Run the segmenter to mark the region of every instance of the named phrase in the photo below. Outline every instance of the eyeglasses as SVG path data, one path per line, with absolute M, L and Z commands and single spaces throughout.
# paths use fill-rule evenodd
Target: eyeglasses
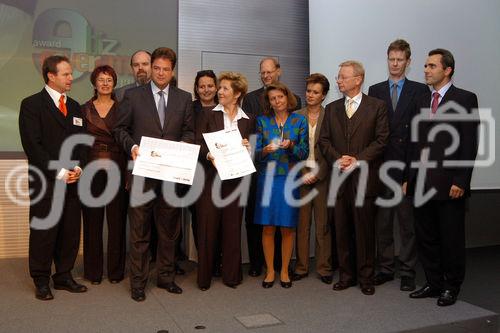
M 113 84 L 114 82 L 115 81 L 111 78 L 106 79 L 102 78 L 98 79 L 97 78 L 97 82 L 101 84 L 107 83 L 109 84 Z
M 272 71 L 267 71 L 259 72 L 260 75 L 264 77 L 268 75 L 270 75 L 276 72 L 277 70 L 277 68 Z
M 347 77 L 339 76 L 335 76 L 335 80 L 339 82 L 347 80 L 353 78 L 361 76 L 359 75 L 354 75 L 356 76 Z

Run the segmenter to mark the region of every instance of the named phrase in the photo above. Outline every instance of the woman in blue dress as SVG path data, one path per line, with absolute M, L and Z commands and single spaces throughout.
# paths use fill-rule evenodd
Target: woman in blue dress
M 255 219 L 255 223 L 263 225 L 262 241 L 267 270 L 262 286 L 266 288 L 272 287 L 275 279 L 274 262 L 274 244 L 276 228 L 279 227 L 282 237 L 282 244 L 276 244 L 282 248 L 282 264 L 280 276 L 281 287 L 290 288 L 292 284 L 288 272 L 288 267 L 292 252 L 298 218 L 298 207 L 293 207 L 286 201 L 287 191 L 291 192 L 285 187 L 287 181 L 291 183 L 301 176 L 299 172 L 295 178 L 288 177 L 289 172 L 296 163 L 307 158 L 309 153 L 308 140 L 308 127 L 306 118 L 302 115 L 293 113 L 297 101 L 287 86 L 281 83 L 276 83 L 268 86 L 264 94 L 264 114 L 257 118 L 256 162 L 258 170 Z M 291 193 L 294 200 L 299 200 L 299 191 L 297 186 Z

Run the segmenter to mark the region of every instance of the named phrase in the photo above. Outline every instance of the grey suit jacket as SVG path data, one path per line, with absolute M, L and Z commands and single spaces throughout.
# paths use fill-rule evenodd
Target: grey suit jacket
M 121 102 L 123 99 L 126 90 L 138 87 L 137 83 L 134 82 L 116 89 L 114 91 L 115 97 L 117 102 Z
M 318 144 L 319 137 L 321 128 L 325 113 L 325 110 L 322 106 L 321 109 L 320 114 L 317 122 L 314 140 L 314 149 L 315 159 L 318 165 L 319 170 L 316 176 L 319 180 L 323 180 L 327 177 L 329 169 L 325 159 L 322 154 Z M 307 107 L 301 109 L 294 112 L 300 114 L 307 118 Z M 310 151 L 313 147 L 309 147 Z
M 147 84 L 126 91 L 123 100 L 119 105 L 117 122 L 113 129 L 113 133 L 116 140 L 122 147 L 126 153 L 130 155 L 131 149 L 135 144 L 139 145 L 142 136 L 146 136 L 156 138 L 175 141 L 183 141 L 189 143 L 194 143 L 194 127 L 192 113 L 192 101 L 191 94 L 187 92 L 170 85 L 168 93 L 168 99 L 166 107 L 166 118 L 162 129 L 156 106 L 152 91 L 151 84 Z

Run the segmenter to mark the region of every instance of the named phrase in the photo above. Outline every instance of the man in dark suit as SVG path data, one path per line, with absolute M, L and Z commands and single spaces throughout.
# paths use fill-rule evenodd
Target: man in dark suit
M 151 78 L 151 56 L 150 52 L 143 50 L 137 50 L 131 57 L 130 64 L 133 74 L 135 82 L 131 83 L 119 88 L 114 91 L 117 102 L 121 102 L 124 96 L 126 90 L 140 86 L 149 83 Z
M 245 211 L 245 223 L 247 234 L 247 241 L 250 264 L 250 269 L 248 273 L 251 276 L 256 277 L 261 274 L 264 258 L 262 246 L 262 226 L 253 223 L 254 219 L 256 187 L 256 177 L 254 174 L 251 184 L 247 207 Z M 246 112 L 253 115 L 255 119 L 262 114 L 264 109 L 263 102 L 263 94 L 266 87 L 271 84 L 278 82 L 282 73 L 280 65 L 277 59 L 270 57 L 262 59 L 260 63 L 260 77 L 263 84 L 262 87 L 247 94 L 244 98 L 242 108 Z M 281 251 L 280 247 L 275 247 L 275 267 L 281 267 Z M 300 97 L 294 94 L 297 101 L 297 106 L 295 110 L 301 109 L 301 101 Z M 281 243 L 281 236 L 279 232 L 276 233 L 276 245 Z
M 428 91 L 427 85 L 410 80 L 405 77 L 406 70 L 411 63 L 411 52 L 410 45 L 404 40 L 398 39 L 390 44 L 387 51 L 387 58 L 389 74 L 389 79 L 373 85 L 369 88 L 368 95 L 382 100 L 387 104 L 390 133 L 389 140 L 384 153 L 384 161 L 396 161 L 405 162 L 407 158 L 407 148 L 409 144 L 409 136 L 412 107 L 417 97 Z M 401 279 L 400 287 L 401 291 L 411 291 L 415 289 L 415 267 L 417 259 L 413 215 L 413 208 L 409 198 L 403 197 L 402 201 L 393 207 L 378 207 L 376 226 L 378 272 L 374 279 L 374 284 L 379 285 L 394 279 L 395 268 L 394 237 L 394 222 L 396 218 L 399 228 L 399 242 L 400 246 L 398 259 L 400 263 L 399 267 Z M 402 186 L 403 170 L 394 168 L 389 170 L 388 175 L 395 182 Z M 382 195 L 386 200 L 391 198 L 395 195 L 389 187 L 384 186 Z
M 435 164 L 425 168 L 412 166 L 405 174 L 407 181 L 403 186 L 404 191 L 415 197 L 415 225 L 418 254 L 426 275 L 427 283 L 424 287 L 410 294 L 411 298 L 439 297 L 436 303 L 440 306 L 454 305 L 465 275 L 465 209 L 466 199 L 470 194 L 470 183 L 478 146 L 478 132 L 477 97 L 474 93 L 454 87 L 451 80 L 455 66 L 454 57 L 448 50 L 436 49 L 429 52 L 425 67 L 425 80 L 432 89 L 417 100 L 415 111 L 415 115 L 420 121 L 414 120 L 416 139 L 412 144 L 411 161 L 422 164 Z M 435 135 L 431 134 L 438 127 L 448 126 L 454 130 L 441 130 Z M 455 143 L 456 149 L 448 151 Z
M 190 93 L 184 91 L 174 87 L 171 83 L 176 62 L 176 55 L 174 51 L 164 46 L 155 50 L 151 55 L 152 72 L 150 84 L 127 90 L 119 107 L 119 112 L 117 124 L 113 131 L 116 139 L 126 152 L 135 160 L 139 153 L 139 144 L 142 136 L 192 143 L 194 139 L 192 112 L 192 101 Z M 130 267 L 131 295 L 134 300 L 142 302 L 145 298 L 144 290 L 146 286 L 149 273 L 149 260 L 148 253 L 150 241 L 151 215 L 155 214 L 154 222 L 158 231 L 158 245 L 156 266 L 158 271 L 157 286 L 173 293 L 182 293 L 182 289 L 174 282 L 175 271 L 174 267 L 175 243 L 180 231 L 180 208 L 171 206 L 162 196 L 162 181 L 134 176 L 132 184 L 131 197 L 131 204 L 129 210 L 130 232 Z M 156 195 L 154 199 L 144 204 L 134 204 L 134 187 L 142 181 L 144 182 L 142 192 L 154 191 Z
M 346 289 L 356 284 L 356 278 L 359 282 L 364 295 L 372 295 L 376 292 L 373 285 L 375 248 L 375 198 L 379 193 L 379 182 L 378 171 L 383 159 L 383 151 L 389 136 L 389 130 L 386 107 L 384 102 L 361 93 L 361 88 L 364 78 L 364 70 L 362 64 L 356 61 L 347 61 L 340 64 L 337 82 L 340 91 L 345 97 L 327 105 L 319 139 L 320 150 L 330 166 L 334 166 L 332 177 L 332 184 L 339 180 L 339 172 L 347 176 L 341 184 L 336 194 L 330 186 L 329 199 L 337 194 L 334 211 L 340 277 L 338 282 L 332 288 L 337 291 Z M 356 203 L 359 191 L 364 191 L 361 204 Z M 367 179 L 363 174 L 362 169 L 367 169 Z M 351 239 L 352 234 L 356 240 Z M 355 241 L 355 247 L 351 244 Z
M 44 60 L 42 67 L 43 77 L 46 84 L 42 91 L 24 99 L 21 104 L 19 118 L 19 126 L 21 141 L 30 166 L 30 176 L 29 183 L 31 203 L 29 213 L 30 218 L 29 261 L 30 274 L 36 287 L 36 298 L 43 300 L 53 299 L 49 284 L 52 261 L 54 262 L 56 271 L 53 275 L 54 288 L 77 293 L 85 292 L 88 288 L 75 282 L 71 273 L 79 248 L 81 213 L 81 204 L 77 194 L 77 183 L 82 171 L 78 164 L 83 163 L 85 156 L 85 149 L 77 145 L 72 151 L 71 159 L 77 161 L 76 165 L 68 164 L 57 170 L 50 167 L 50 161 L 60 161 L 61 148 L 66 140 L 75 134 L 85 133 L 85 124 L 78 103 L 66 95 L 72 84 L 72 68 L 67 57 L 51 56 Z M 62 204 L 62 211 L 56 218 L 51 213 L 54 208 Z M 46 219 L 43 223 L 34 222 L 39 219 Z M 61 186 L 59 182 L 65 182 L 65 186 Z M 42 173 L 33 172 L 34 168 Z M 55 220 L 47 221 L 52 216 Z M 47 186 L 44 190 L 44 180 Z

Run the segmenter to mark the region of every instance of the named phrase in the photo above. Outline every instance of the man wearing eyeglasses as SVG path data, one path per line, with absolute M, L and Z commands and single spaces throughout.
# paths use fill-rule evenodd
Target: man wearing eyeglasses
M 250 265 L 249 275 L 255 277 L 261 274 L 264 259 L 262 245 L 262 226 L 253 223 L 255 200 L 256 177 L 253 177 L 249 195 L 247 207 L 245 213 L 248 249 Z M 265 87 L 271 84 L 279 82 L 280 77 L 282 73 L 280 65 L 277 59 L 270 57 L 262 59 L 260 63 L 260 77 L 263 85 L 262 87 L 247 94 L 244 98 L 242 108 L 245 112 L 252 114 L 256 117 L 262 114 L 264 108 L 262 104 Z M 275 267 L 281 267 L 281 249 L 276 246 L 275 253 Z M 300 97 L 294 94 L 297 101 L 297 106 L 295 110 L 301 109 L 301 101 Z M 276 232 L 276 244 L 281 244 L 280 233 Z
M 379 182 L 378 171 L 383 159 L 383 152 L 389 138 L 389 129 L 387 117 L 387 109 L 383 101 L 363 94 L 361 90 L 365 73 L 362 64 L 356 61 L 347 61 L 340 64 L 337 80 L 339 90 L 345 96 L 327 105 L 318 143 L 321 151 L 328 163 L 333 166 L 332 173 L 333 181 L 339 187 L 336 192 L 330 187 L 329 200 L 336 197 L 334 204 L 334 218 L 339 266 L 339 280 L 332 288 L 337 291 L 346 289 L 359 283 L 363 294 L 372 295 L 376 292 L 373 283 L 374 272 L 375 242 L 375 199 L 379 192 Z M 361 201 L 357 198 L 361 194 Z
M 383 100 L 387 105 L 390 130 L 389 141 L 384 153 L 384 161 L 396 161 L 405 162 L 409 143 L 409 136 L 412 105 L 417 97 L 429 91 L 426 85 L 407 79 L 405 75 L 411 61 L 411 51 L 410 46 L 405 40 L 399 39 L 391 43 L 387 50 L 387 59 L 389 75 L 389 79 L 371 86 L 367 95 Z M 397 220 L 399 232 L 398 238 L 400 246 L 398 259 L 400 263 L 399 270 L 401 279 L 400 286 L 400 291 L 413 291 L 415 287 L 415 267 L 417 259 L 415 244 L 415 237 L 413 217 L 413 209 L 410 201 L 407 197 L 403 197 L 402 201 L 393 207 L 378 207 L 376 228 L 377 238 L 377 265 L 379 270 L 374 279 L 374 285 L 380 285 L 394 279 L 395 270 L 394 235 L 394 220 Z M 393 168 L 388 171 L 388 177 L 402 186 L 403 170 Z M 382 195 L 386 200 L 391 198 L 395 195 L 389 187 L 383 186 Z

